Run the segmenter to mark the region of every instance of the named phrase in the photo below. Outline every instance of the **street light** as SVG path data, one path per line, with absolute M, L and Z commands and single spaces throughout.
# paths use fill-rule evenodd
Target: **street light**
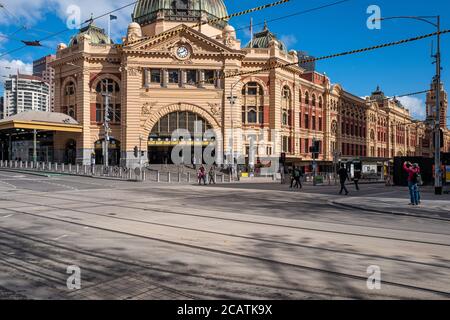
M 374 19 L 374 21 L 381 21 L 399 19 L 409 19 L 421 21 L 429 24 L 433 26 L 437 29 L 437 50 L 436 55 L 432 56 L 436 59 L 436 74 L 435 78 L 436 90 L 436 113 L 434 130 L 435 134 L 435 194 L 442 195 L 443 191 L 441 175 L 441 160 L 440 162 L 441 141 L 439 131 L 440 133 L 440 127 L 441 117 L 440 113 L 441 69 L 441 63 L 440 34 L 441 30 L 440 25 L 440 15 L 436 16 L 397 16 Z M 436 22 L 430 21 L 430 19 L 435 19 Z

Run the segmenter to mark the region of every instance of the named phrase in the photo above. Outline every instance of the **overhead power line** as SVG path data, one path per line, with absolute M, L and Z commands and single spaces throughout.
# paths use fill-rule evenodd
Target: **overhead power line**
M 162 37 L 176 35 L 184 30 L 189 28 L 193 29 L 199 27 L 203 25 L 214 23 L 230 19 L 234 17 L 240 16 L 259 11 L 273 7 L 292 1 L 293 0 L 282 0 L 264 5 L 249 9 L 239 12 L 223 17 L 210 20 L 201 22 L 189 27 L 184 26 L 178 29 L 160 33 L 160 34 L 154 36 L 146 37 L 137 40 L 133 42 L 128 43 L 128 45 L 137 43 L 145 41 L 152 40 Z
M 401 40 L 378 45 L 334 54 L 313 58 L 301 59 L 297 62 L 283 64 L 277 63 L 271 65 L 267 67 L 251 71 L 241 72 L 237 72 L 225 74 L 219 77 L 216 77 L 204 80 L 204 82 L 233 77 L 247 75 L 255 74 L 261 72 L 273 70 L 279 68 L 284 68 L 297 65 L 300 63 L 306 63 L 330 59 L 339 57 L 367 52 L 389 47 L 400 45 L 425 39 L 441 34 L 441 35 L 450 33 L 450 29 L 445 30 L 411 38 Z
M 258 11 L 273 7 L 278 5 L 292 1 L 293 0 L 282 0 L 275 2 L 254 8 L 249 9 L 244 11 L 232 14 L 228 16 L 207 21 L 198 24 L 193 27 L 197 27 L 201 25 L 224 20 Z M 133 2 L 113 10 L 108 12 L 92 18 L 82 23 L 80 26 L 81 27 L 86 24 L 104 17 L 116 12 L 124 9 L 135 4 L 140 1 L 133 1 Z M 65 29 L 51 34 L 46 37 L 34 41 L 30 41 L 30 43 L 33 42 L 37 44 L 61 34 L 68 32 L 71 29 Z M 28 45 L 23 46 L 4 53 L 0 55 L 0 57 L 13 53 L 28 47 Z M 170 32 L 164 33 L 164 32 L 156 36 L 150 38 L 150 39 L 165 36 L 168 34 L 172 35 L 182 31 L 182 29 Z M 145 38 L 138 41 L 149 40 L 149 38 Z M 3 8 L 5 7 L 0 4 Z

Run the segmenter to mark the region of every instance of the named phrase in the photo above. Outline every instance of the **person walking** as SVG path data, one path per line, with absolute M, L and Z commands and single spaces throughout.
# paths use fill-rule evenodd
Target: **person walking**
M 410 197 L 410 201 L 409 205 L 417 206 L 420 202 L 420 195 L 418 187 L 419 182 L 420 178 L 420 168 L 418 164 L 411 164 L 411 162 L 404 162 L 403 166 L 404 170 L 408 173 L 407 182 L 408 180 L 408 186 Z
M 346 187 L 345 184 L 346 181 L 349 180 L 349 176 L 347 170 L 344 165 L 345 164 L 341 164 L 341 168 L 339 169 L 338 174 L 339 175 L 341 188 L 339 194 L 341 195 L 344 190 L 346 192 L 344 193 L 348 196 L 349 192 Z
M 296 168 L 297 167 L 293 166 L 290 172 L 290 187 L 288 188 L 292 189 L 294 186 L 295 179 L 294 175 Z
M 302 185 L 301 181 L 302 173 L 300 168 L 296 167 L 293 172 L 295 183 L 293 188 L 302 189 Z
M 212 165 L 209 171 L 209 184 L 216 184 L 215 177 L 215 171 L 213 167 Z
M 361 178 L 361 171 L 359 170 L 355 170 L 354 177 L 353 181 L 354 181 L 355 188 L 358 192 L 360 190 L 359 185 L 359 181 Z
M 201 165 L 198 171 L 198 179 L 199 185 L 201 185 L 202 180 L 205 186 L 206 184 L 206 173 L 205 169 L 203 165 Z

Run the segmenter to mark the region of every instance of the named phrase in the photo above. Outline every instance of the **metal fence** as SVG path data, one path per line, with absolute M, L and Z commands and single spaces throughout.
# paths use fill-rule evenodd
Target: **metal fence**
M 127 181 L 147 181 L 173 183 L 199 183 L 197 175 L 191 172 L 167 172 L 155 170 L 151 170 L 138 168 L 134 169 L 124 167 L 112 166 L 106 167 L 102 165 L 82 165 L 62 164 L 47 162 L 40 162 L 14 161 L 0 160 L 0 168 L 52 174 L 62 174 L 82 176 L 109 178 Z M 224 183 L 232 181 L 230 176 L 216 172 L 214 175 L 214 182 L 219 183 Z M 206 183 L 213 183 L 208 174 L 206 178 Z

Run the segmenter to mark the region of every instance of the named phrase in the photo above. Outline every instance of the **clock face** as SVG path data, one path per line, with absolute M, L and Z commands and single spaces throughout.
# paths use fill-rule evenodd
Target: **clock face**
M 183 59 L 187 58 L 189 55 L 189 49 L 185 46 L 180 46 L 177 50 L 177 54 L 178 58 Z

